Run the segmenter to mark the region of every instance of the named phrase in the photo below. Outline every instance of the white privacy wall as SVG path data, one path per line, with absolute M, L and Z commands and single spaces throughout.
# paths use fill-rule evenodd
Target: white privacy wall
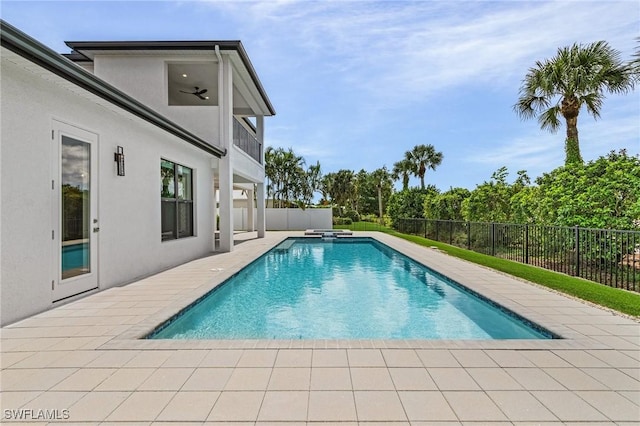
M 332 213 L 331 209 L 308 209 L 304 210 L 298 209 L 270 208 L 266 208 L 266 231 L 291 230 L 322 229 L 332 229 Z M 234 208 L 234 231 L 248 230 L 249 226 L 247 208 Z M 257 217 L 257 210 L 254 208 L 254 230 L 255 228 L 255 220 Z
M 316 209 L 308 208 L 304 210 L 300 209 L 294 209 L 284 208 L 280 209 L 274 208 L 268 208 L 266 211 L 266 230 L 295 230 L 318 229 L 332 229 L 332 209 L 328 208 L 322 208 Z
M 74 86 L 72 91 L 65 87 L 70 84 L 40 69 L 42 77 L 3 57 L 1 85 L 1 199 L 0 211 L 1 223 L 0 271 L 1 313 L 0 321 L 3 325 L 48 309 L 52 306 L 51 282 L 55 266 L 52 261 L 55 249 L 51 241 L 52 217 L 51 196 L 51 143 L 52 123 L 57 120 L 96 134 L 98 141 L 98 215 L 100 230 L 98 237 L 98 283 L 100 289 L 120 285 L 202 256 L 212 251 L 212 156 L 146 122 L 103 101 Z M 161 243 L 160 183 L 160 158 L 165 158 L 193 168 L 195 202 L 194 225 L 197 236 Z M 127 176 L 117 177 L 113 157 L 117 145 L 124 146 Z

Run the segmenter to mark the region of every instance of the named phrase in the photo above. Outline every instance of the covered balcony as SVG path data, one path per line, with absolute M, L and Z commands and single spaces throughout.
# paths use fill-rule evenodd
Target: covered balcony
M 233 124 L 233 144 L 239 148 L 260 164 L 262 164 L 262 145 L 258 140 L 255 134 L 255 128 L 253 124 L 246 119 L 242 119 L 241 123 L 238 118 L 234 117 Z M 251 129 L 251 131 L 247 129 Z

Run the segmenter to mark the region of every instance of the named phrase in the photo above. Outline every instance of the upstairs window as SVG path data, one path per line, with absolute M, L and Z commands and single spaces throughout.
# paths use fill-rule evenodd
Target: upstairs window
M 161 218 L 162 226 L 161 233 L 163 241 L 193 236 L 193 171 L 192 169 L 161 158 Z

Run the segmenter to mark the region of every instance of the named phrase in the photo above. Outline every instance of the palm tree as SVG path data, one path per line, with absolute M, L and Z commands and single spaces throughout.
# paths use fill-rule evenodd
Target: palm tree
M 392 170 L 392 176 L 394 180 L 398 180 L 402 177 L 403 191 L 408 189 L 410 175 L 412 172 L 412 163 L 406 158 L 402 160 L 395 163 Z
M 427 168 L 434 170 L 437 166 L 441 164 L 443 156 L 442 152 L 436 152 L 434 146 L 430 144 L 428 145 L 417 145 L 410 151 L 406 152 L 406 160 L 412 164 L 412 173 L 416 176 L 420 178 L 421 184 L 421 189 L 425 190 L 424 178 Z
M 586 45 L 575 44 L 570 47 L 559 48 L 555 57 L 544 61 L 537 61 L 535 67 L 530 68 L 519 91 L 520 96 L 513 108 L 522 119 L 537 117 L 541 128 L 555 133 L 561 125 L 559 115 L 564 118 L 566 125 L 566 139 L 565 144 L 566 164 L 577 162 L 582 163 L 582 158 L 580 154 L 577 123 L 578 115 L 582 106 L 596 119 L 600 117 L 600 112 L 604 98 L 604 91 L 611 93 L 625 93 L 632 89 L 634 84 L 633 74 L 630 66 L 621 62 L 620 53 L 612 48 L 603 40 Z
M 379 223 L 383 225 L 383 215 L 384 211 L 383 204 L 383 191 L 386 193 L 391 193 L 391 189 L 393 182 L 391 175 L 387 170 L 386 166 L 381 167 L 383 168 L 377 169 L 371 173 L 371 177 L 374 183 L 377 190 L 378 203 L 379 217 Z

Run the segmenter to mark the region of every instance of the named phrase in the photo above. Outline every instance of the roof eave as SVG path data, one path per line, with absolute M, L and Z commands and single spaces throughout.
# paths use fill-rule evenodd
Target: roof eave
M 219 158 L 226 155 L 226 150 L 212 145 L 131 97 L 78 66 L 73 62 L 45 46 L 4 21 L 0 19 L 0 41 L 2 46 L 57 75 L 62 78 L 131 113 L 199 148 Z
M 221 51 L 236 51 L 257 89 L 270 115 L 276 115 L 275 110 L 257 74 L 241 41 L 237 40 L 225 40 L 221 41 L 211 40 L 206 41 L 67 41 L 64 43 L 74 51 L 86 57 L 91 60 L 93 59 L 92 50 L 112 51 L 131 50 L 193 50 L 214 51 L 216 44 Z

